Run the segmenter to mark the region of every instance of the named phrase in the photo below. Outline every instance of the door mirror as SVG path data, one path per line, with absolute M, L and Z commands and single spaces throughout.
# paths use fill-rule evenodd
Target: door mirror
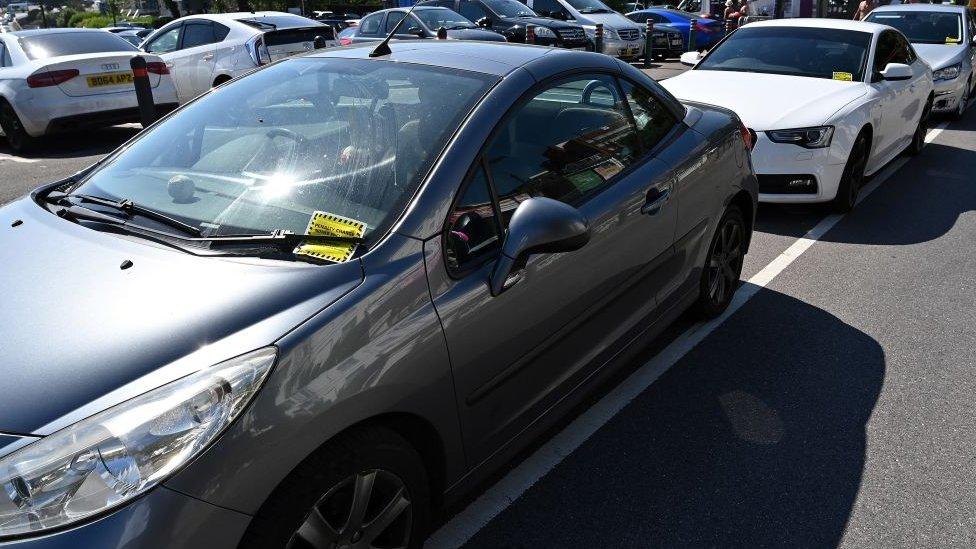
M 913 71 L 909 65 L 897 63 L 889 63 L 880 74 L 883 79 L 889 81 L 899 81 L 912 79 Z
M 680 59 L 681 64 L 689 66 L 693 66 L 697 65 L 700 61 L 702 57 L 701 53 L 697 51 L 692 51 L 681 54 Z
M 547 198 L 538 197 L 528 199 L 520 204 L 510 220 L 508 232 L 503 244 L 501 252 L 489 281 L 491 293 L 495 297 L 521 280 L 521 272 L 529 255 L 541 253 L 557 253 L 573 251 L 579 249 L 589 241 L 590 232 L 587 220 L 578 210 L 562 202 Z
M 491 20 L 487 17 L 482 17 L 476 21 L 476 23 L 479 27 L 486 28 L 490 28 L 491 26 Z
M 422 28 L 418 26 L 412 26 L 407 29 L 406 33 L 417 36 L 421 38 L 425 38 L 426 34 Z

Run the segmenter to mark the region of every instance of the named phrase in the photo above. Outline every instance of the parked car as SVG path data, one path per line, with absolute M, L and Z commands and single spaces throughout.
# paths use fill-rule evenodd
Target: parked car
M 351 22 L 360 20 L 362 16 L 354 13 L 337 13 L 329 11 L 317 11 L 312 13 L 316 21 L 332 26 L 337 34 L 346 28 L 353 26 Z
M 324 39 L 326 47 L 338 45 L 332 27 L 301 16 L 279 12 L 244 12 L 220 14 L 195 15 L 177 19 L 157 30 L 147 37 L 142 45 L 144 51 L 159 55 L 171 68 L 181 102 L 186 102 L 211 88 L 257 67 L 288 56 L 313 50 L 316 38 Z
M 538 15 L 530 8 L 516 0 L 435 0 L 426 4 L 448 7 L 480 26 L 502 34 L 509 42 L 524 43 L 527 25 L 535 25 L 535 44 L 572 49 L 592 49 L 592 44 L 581 26 Z
M 347 46 L 353 44 L 353 38 L 356 32 L 357 27 L 347 27 L 340 32 L 337 36 L 338 42 L 340 46 Z
M 10 147 L 16 152 L 27 152 L 36 145 L 39 138 L 52 133 L 141 121 L 130 68 L 130 59 L 142 52 L 117 35 L 94 29 L 47 29 L 9 32 L 0 37 L 0 125 Z M 157 111 L 164 114 L 177 106 L 176 91 L 167 66 L 158 56 L 145 55 Z
M 647 19 L 652 19 L 656 25 L 663 24 L 680 31 L 683 41 L 683 47 L 687 50 L 691 26 L 691 20 L 695 18 L 695 47 L 700 50 L 712 48 L 724 35 L 724 25 L 719 21 L 706 18 L 701 18 L 693 14 L 677 10 L 660 8 L 650 8 L 644 10 L 628 13 L 627 17 L 636 22 L 646 24 Z
M 118 36 L 138 47 L 148 35 L 152 33 L 152 29 L 141 29 L 139 30 L 127 29 L 114 33 Z
M 446 29 L 448 39 L 455 40 L 506 41 L 504 35 L 482 28 L 452 10 L 443 7 L 424 5 L 415 7 L 408 20 L 403 22 L 396 30 L 395 38 L 402 40 L 429 39 L 436 38 L 438 29 L 442 28 Z M 375 12 L 365 17 L 352 36 L 352 43 L 379 41 L 385 39 L 403 19 L 407 12 L 408 8 L 396 8 Z
M 543 15 L 557 19 L 573 22 L 581 25 L 591 40 L 595 39 L 596 24 L 602 24 L 604 34 L 603 53 L 626 59 L 638 58 L 643 55 L 644 44 L 640 37 L 640 27 L 599 0 L 526 0 L 528 5 Z
M 654 39 L 653 46 L 653 57 L 660 59 L 677 58 L 686 51 L 684 40 L 681 32 L 670 25 L 664 24 L 655 24 L 653 35 Z M 646 41 L 646 19 L 641 29 L 641 39 Z
M 922 150 L 934 97 L 932 72 L 899 31 L 874 23 L 821 19 L 790 19 L 756 22 L 739 29 L 704 56 L 695 51 L 682 55 L 682 62 L 695 65 L 693 69 L 661 83 L 681 100 L 706 102 L 733 109 L 758 136 L 752 157 L 759 180 L 760 202 L 832 202 L 837 211 L 848 211 L 854 206 L 866 176 L 874 174 L 904 150 L 916 155 Z
M 9 297 L 0 311 L 5 338 L 0 371 L 9 390 L 0 401 L 0 431 L 0 453 L 0 540 L 16 539 L 17 548 L 126 546 L 143 548 L 420 547 L 435 508 L 453 503 L 538 437 L 690 306 L 706 318 L 721 314 L 734 295 L 753 224 L 756 184 L 748 158 L 749 133 L 728 109 L 681 104 L 641 71 L 604 55 L 499 43 L 428 40 L 391 43 L 392 54 L 370 57 L 370 47 L 332 49 L 276 63 L 217 88 L 163 120 L 93 167 L 67 180 L 46 185 L 0 209 L 0 284 Z M 36 335 L 58 332 L 57 346 Z M 70 270 L 70 291 L 51 291 L 63 284 Z
M 867 16 L 867 21 L 894 27 L 906 36 L 919 56 L 932 67 L 935 86 L 935 97 L 933 112 L 951 113 L 955 118 L 961 118 L 976 86 L 973 69 L 976 64 L 976 19 L 973 11 L 964 6 L 924 4 L 904 4 L 879 7 Z

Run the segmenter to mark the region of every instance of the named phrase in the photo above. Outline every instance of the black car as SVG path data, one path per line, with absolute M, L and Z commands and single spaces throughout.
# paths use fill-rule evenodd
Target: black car
M 439 28 L 445 29 L 448 39 L 457 40 L 471 40 L 503 42 L 507 40 L 499 33 L 480 27 L 452 10 L 442 7 L 426 4 L 414 8 L 408 20 L 396 27 L 408 12 L 408 8 L 395 8 L 374 12 L 362 19 L 351 39 L 352 44 L 381 40 L 396 29 L 394 37 L 401 40 L 408 39 L 436 39 Z
M 683 34 L 677 29 L 668 25 L 662 24 L 656 24 L 653 33 L 653 56 L 660 59 L 677 58 L 685 51 L 683 38 Z M 643 26 L 641 30 L 642 38 L 646 32 Z
M 535 25 L 535 44 L 576 49 L 592 49 L 592 44 L 580 25 L 539 16 L 531 8 L 516 0 L 435 0 L 424 4 L 442 6 L 452 9 L 481 26 L 502 34 L 510 42 L 525 43 L 526 25 Z

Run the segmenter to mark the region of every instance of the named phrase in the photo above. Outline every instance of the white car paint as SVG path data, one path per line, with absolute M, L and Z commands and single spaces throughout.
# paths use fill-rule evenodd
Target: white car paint
M 872 34 L 867 67 L 862 81 L 846 81 L 786 75 L 694 69 L 660 83 L 680 100 L 714 104 L 732 109 L 757 136 L 752 156 L 756 175 L 811 174 L 817 178 L 817 192 L 808 194 L 773 194 L 760 192 L 759 200 L 763 202 L 828 202 L 836 197 L 843 171 L 857 136 L 866 128 L 872 132 L 871 148 L 865 173 L 872 176 L 910 144 L 926 105 L 933 95 L 932 70 L 920 57 L 911 64 L 912 77 L 903 81 L 877 80 L 872 70 L 879 37 L 883 31 L 898 32 L 886 26 L 862 22 L 820 19 L 788 19 L 752 23 L 745 28 L 770 26 L 828 28 L 859 31 Z M 772 142 L 765 131 L 833 125 L 834 131 L 829 148 L 808 149 L 794 144 Z
M 5 33 L 0 38 L 0 99 L 10 104 L 27 134 L 33 138 L 47 134 L 54 121 L 83 115 L 87 116 L 126 109 L 134 109 L 138 106 L 133 84 L 124 84 L 90 87 L 87 78 L 112 73 L 129 72 L 129 60 L 136 55 L 143 55 L 148 63 L 163 63 L 159 57 L 143 54 L 124 40 L 96 29 L 51 29 Z M 69 35 L 78 33 L 97 33 L 112 36 L 120 42 L 120 51 L 71 55 L 35 59 L 31 59 L 22 48 L 22 39 L 44 34 L 64 36 L 63 40 L 71 40 Z M 176 91 L 170 75 L 149 73 L 155 103 L 173 108 L 177 104 Z M 38 87 L 29 85 L 28 77 L 55 70 L 77 70 L 79 74 L 60 84 Z M 137 113 L 132 119 L 127 122 L 139 121 Z
M 243 74 L 273 60 L 313 49 L 312 40 L 305 37 L 297 42 L 265 46 L 266 34 L 272 31 L 285 31 L 289 29 L 310 29 L 307 34 L 313 34 L 315 29 L 322 27 L 327 47 L 339 45 L 331 36 L 331 27 L 314 20 L 282 12 L 242 12 L 236 13 L 196 15 L 180 18 L 149 34 L 141 45 L 144 50 L 158 55 L 171 67 L 181 102 L 186 102 L 222 82 Z M 199 36 L 205 26 L 213 31 L 209 42 L 188 46 L 187 41 L 191 34 Z M 241 21 L 259 22 L 250 24 Z

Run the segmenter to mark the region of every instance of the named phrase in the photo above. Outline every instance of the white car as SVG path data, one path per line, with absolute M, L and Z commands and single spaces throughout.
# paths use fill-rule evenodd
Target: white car
M 964 6 L 943 4 L 900 4 L 880 7 L 872 11 L 865 20 L 894 27 L 905 34 L 921 58 L 932 67 L 935 87 L 934 113 L 950 113 L 955 119 L 962 116 L 976 86 L 974 71 L 976 64 L 976 19 L 973 11 Z
M 680 100 L 704 102 L 733 109 L 756 136 L 752 157 L 759 184 L 760 202 L 798 203 L 833 202 L 838 212 L 852 209 L 865 176 L 875 173 L 904 150 L 913 153 L 921 152 L 934 95 L 932 69 L 917 55 L 903 34 L 890 27 L 871 23 L 821 19 L 787 19 L 752 23 L 739 29 L 705 55 L 693 51 L 682 55 L 682 63 L 695 65 L 694 69 L 660 83 Z
M 158 57 L 144 54 L 127 41 L 113 34 L 94 29 L 46 29 L 4 33 L 0 38 L 0 127 L 13 151 L 22 152 L 31 148 L 41 136 L 55 132 L 138 122 L 140 118 L 130 67 L 130 59 L 140 54 L 145 58 L 158 115 L 169 112 L 178 106 L 176 90 L 165 63 Z
M 144 51 L 159 55 L 172 71 L 181 102 L 186 102 L 213 87 L 260 66 L 284 57 L 313 50 L 316 38 L 324 39 L 326 47 L 337 45 L 332 27 L 305 17 L 281 12 L 242 12 L 221 14 L 195 15 L 177 19 L 149 35 L 141 45 Z

